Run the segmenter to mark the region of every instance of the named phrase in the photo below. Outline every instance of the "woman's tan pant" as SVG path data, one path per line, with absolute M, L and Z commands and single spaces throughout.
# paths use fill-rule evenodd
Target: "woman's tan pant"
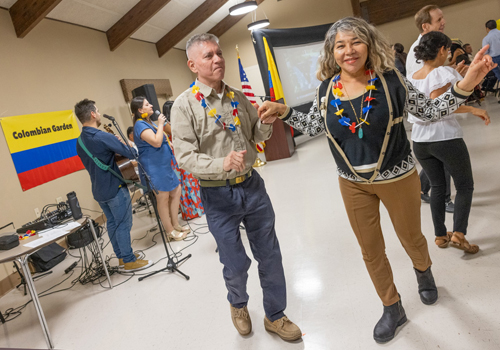
M 414 268 L 424 272 L 431 264 L 426 240 L 421 231 L 421 225 L 420 208 L 421 204 L 420 193 L 420 182 L 416 171 L 407 177 L 393 182 L 382 184 L 360 184 L 339 177 L 340 189 L 351 226 L 358 240 L 366 266 L 376 290 L 384 305 L 388 306 L 395 303 L 400 299 L 394 282 L 391 268 L 385 252 L 385 244 L 380 224 L 379 204 L 381 200 L 389 214 L 398 238 L 412 261 Z

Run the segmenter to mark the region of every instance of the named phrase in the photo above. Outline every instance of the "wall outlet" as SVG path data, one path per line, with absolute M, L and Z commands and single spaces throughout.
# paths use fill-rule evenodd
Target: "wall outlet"
M 63 202 L 63 201 L 62 197 L 57 197 L 56 200 L 57 205 L 58 204 L 62 202 Z
M 39 208 L 35 208 L 34 211 L 37 218 L 41 217 L 40 216 L 40 213 Z

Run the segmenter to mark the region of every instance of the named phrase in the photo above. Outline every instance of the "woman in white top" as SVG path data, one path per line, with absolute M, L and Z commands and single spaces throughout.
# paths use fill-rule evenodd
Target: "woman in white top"
M 409 121 L 413 123 L 412 133 L 413 147 L 415 155 L 430 179 L 432 191 L 430 203 L 436 238 L 435 243 L 441 248 L 447 247 L 449 242 L 454 246 L 472 254 L 477 253 L 479 249 L 478 245 L 470 244 L 465 237 L 467 230 L 473 192 L 473 178 L 469 154 L 463 138 L 462 130 L 454 115 L 451 114 L 435 122 L 427 122 L 410 116 Z M 431 98 L 435 98 L 443 94 L 452 85 L 463 78 L 456 70 L 449 67 L 444 67 L 451 41 L 447 36 L 440 32 L 430 32 L 423 36 L 419 44 L 414 48 L 416 59 L 424 61 L 424 66 L 416 72 L 409 79 L 417 89 Z M 454 221 L 453 233 L 447 231 L 445 224 L 445 195 L 446 189 L 445 168 L 449 171 L 454 181 L 457 192 L 455 200 Z M 483 119 L 487 126 L 490 121 L 489 116 L 485 110 L 467 106 L 462 106 L 453 113 L 471 113 Z

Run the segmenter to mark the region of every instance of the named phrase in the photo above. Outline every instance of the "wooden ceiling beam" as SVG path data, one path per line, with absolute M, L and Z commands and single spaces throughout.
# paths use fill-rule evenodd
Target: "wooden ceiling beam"
M 209 31 L 209 33 L 219 37 L 241 20 L 241 19 L 247 15 L 248 14 L 243 14 L 245 15 L 233 16 L 229 15 L 227 16 L 220 22 Z M 265 0 L 256 0 L 258 5 L 259 5 Z M 251 0 L 245 0 L 245 2 L 246 2 Z
M 51 11 L 63 0 L 18 0 L 10 7 L 9 12 L 18 38 L 23 38 Z
M 129 38 L 161 9 L 171 1 L 169 0 L 141 0 L 106 32 L 109 45 L 111 51 L 115 51 L 119 46 Z
M 159 57 L 161 57 L 194 30 L 206 20 L 229 0 L 206 0 L 180 23 L 157 42 L 156 45 Z
M 361 13 L 361 17 L 368 21 L 374 25 L 379 25 L 395 21 L 403 18 L 412 17 L 424 6 L 428 5 L 429 1 L 427 0 L 414 0 L 410 1 L 406 0 L 393 0 L 390 4 L 385 0 L 371 0 L 360 2 Z M 442 8 L 448 6 L 471 0 L 434 0 L 432 3 Z
M 351 0 L 351 3 L 353 11 L 353 15 L 356 17 L 361 17 L 361 9 L 360 0 Z

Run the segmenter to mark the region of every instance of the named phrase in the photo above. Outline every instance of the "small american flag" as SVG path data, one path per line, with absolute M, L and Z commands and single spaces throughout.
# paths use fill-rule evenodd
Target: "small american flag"
M 242 66 L 241 61 L 239 55 L 238 56 L 238 61 L 239 67 L 240 77 L 242 88 L 242 90 L 244 94 L 249 100 L 252 104 L 256 103 L 255 95 L 254 95 L 253 91 L 246 74 Z

